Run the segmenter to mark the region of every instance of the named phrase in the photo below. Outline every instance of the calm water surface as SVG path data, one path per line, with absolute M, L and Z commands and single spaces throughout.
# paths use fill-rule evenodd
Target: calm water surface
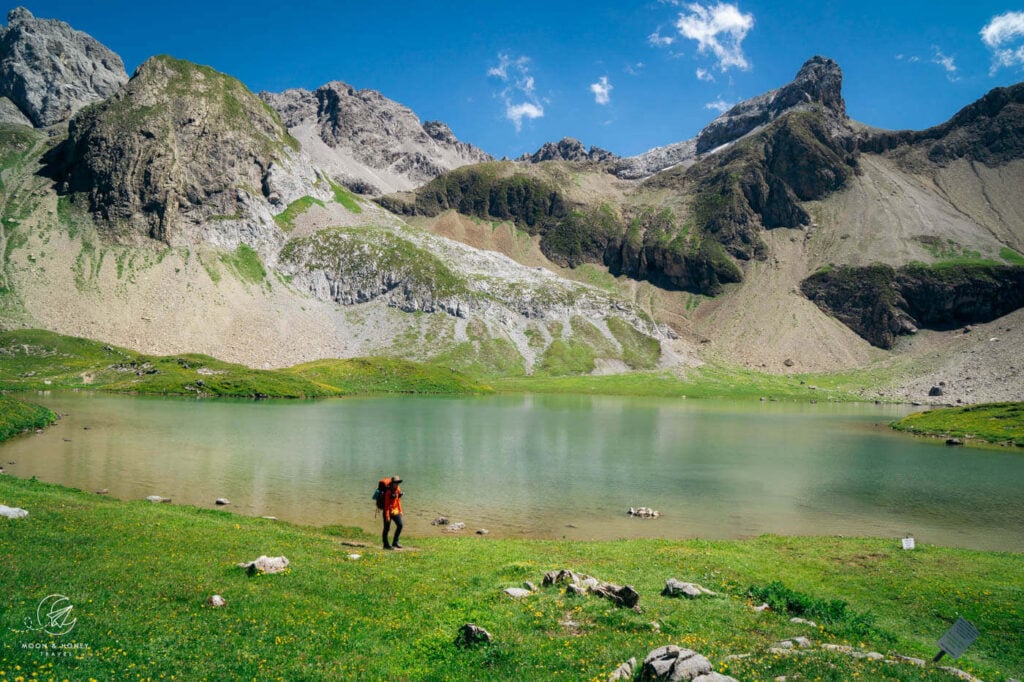
M 554 538 L 688 537 L 737 538 L 766 534 L 914 535 L 919 542 L 1024 552 L 1024 452 L 993 449 L 951 448 L 890 432 L 884 425 L 905 412 L 905 408 L 562 396 L 459 398 L 372 398 L 293 402 L 213 401 L 55 393 L 26 396 L 66 416 L 53 428 L 0 445 L 0 458 L 8 472 L 132 499 L 158 494 L 177 502 L 212 508 L 215 497 L 229 497 L 233 512 L 315 524 L 340 524 L 377 528 L 371 494 L 378 478 L 396 472 L 404 476 L 407 537 L 441 532 L 428 523 L 440 514 L 496 535 Z M 629 518 L 624 510 L 640 504 L 661 510 L 663 517 L 654 521 Z

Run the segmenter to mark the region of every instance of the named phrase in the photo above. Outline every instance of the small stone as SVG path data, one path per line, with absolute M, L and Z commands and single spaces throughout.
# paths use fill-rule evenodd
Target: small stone
M 471 623 L 467 623 L 460 628 L 457 636 L 455 642 L 457 646 L 468 647 L 483 644 L 488 644 L 492 642 L 492 636 L 487 630 Z
M 216 505 L 221 506 L 230 505 L 231 503 L 228 499 L 224 498 L 218 498 L 214 501 Z
M 286 571 L 291 563 L 285 556 L 271 557 L 262 554 L 259 558 L 250 562 L 238 563 L 239 567 L 246 568 L 249 575 L 260 574 L 271 574 L 280 573 Z
M 146 497 L 146 501 L 147 500 L 153 503 L 171 503 L 171 498 L 165 498 L 161 496 L 157 495 L 151 495 Z
M 522 588 L 514 587 L 509 587 L 511 588 L 506 588 L 502 591 L 509 596 L 515 599 L 519 599 L 527 597 L 533 594 L 530 590 Z
M 787 367 L 793 367 L 795 363 L 792 359 L 788 358 L 782 363 Z
M 629 681 L 633 679 L 637 662 L 635 657 L 632 657 L 620 665 L 616 670 L 612 672 L 607 681 L 609 682 Z
M 946 446 L 963 446 L 963 441 L 958 438 L 947 438 L 945 442 Z
M 95 494 L 100 495 L 105 495 L 109 494 L 109 490 L 104 488 L 96 491 Z
M 753 611 L 757 612 L 761 612 L 765 611 L 770 610 L 770 606 L 766 603 L 762 603 L 761 605 L 752 607 Z
M 206 601 L 207 605 L 214 608 L 219 608 L 225 606 L 226 602 L 222 596 L 215 594 L 209 597 Z
M 29 514 L 28 511 L 17 507 L 9 507 L 5 505 L 0 505 L 0 517 L 12 519 L 26 518 Z
M 982 682 L 980 679 L 962 670 L 951 667 L 939 667 L 939 670 L 946 672 L 953 676 L 968 682 Z
M 810 627 L 818 627 L 816 622 L 798 617 L 794 617 L 790 619 L 790 622 L 798 624 L 802 624 L 806 625 Z
M 927 662 L 923 659 L 896 654 L 892 654 L 893 659 L 901 662 L 923 667 L 927 666 Z
M 525 581 L 522 586 L 523 588 L 528 590 L 532 592 L 536 592 L 538 590 L 537 589 L 536 585 L 529 581 Z
M 666 585 L 661 594 L 664 596 L 674 597 L 681 596 L 692 599 L 707 595 L 708 596 L 716 596 L 718 594 L 695 583 L 684 582 L 671 578 L 666 581 Z
M 489 530 L 485 529 L 482 528 L 477 530 L 474 532 L 478 535 L 485 535 L 489 534 Z
M 457 532 L 465 529 L 465 523 L 459 522 L 451 523 L 446 526 L 445 532 Z
M 357 553 L 351 553 L 347 555 L 347 559 L 354 561 L 361 559 L 361 555 Z
M 447 525 L 449 522 L 449 518 L 441 516 L 434 519 L 430 524 L 436 526 L 443 525 Z

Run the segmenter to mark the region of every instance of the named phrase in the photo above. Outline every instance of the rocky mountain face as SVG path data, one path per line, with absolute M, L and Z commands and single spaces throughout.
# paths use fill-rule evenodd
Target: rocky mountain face
M 826 112 L 839 123 L 846 119 L 845 104 L 841 93 L 842 73 L 837 63 L 825 57 L 815 56 L 803 65 L 792 82 L 783 87 L 739 103 L 715 119 L 699 133 L 696 139 L 696 150 L 698 154 L 703 154 L 723 145 L 737 140 L 743 136 L 791 111 L 804 109 L 811 105 L 820 105 L 820 110 Z
M 0 27 L 0 97 L 6 97 L 35 127 L 45 127 L 67 120 L 77 111 L 88 104 L 112 96 L 128 79 L 122 60 L 113 52 L 85 33 L 75 30 L 62 21 L 36 18 L 25 8 L 17 8 L 9 13 L 7 27 Z M 11 121 L 10 107 L 2 107 L 0 115 Z
M 372 90 L 357 90 L 342 82 L 336 80 L 313 91 L 293 89 L 280 93 L 261 93 L 261 97 L 279 112 L 290 132 L 300 141 L 315 163 L 354 191 L 366 194 L 378 194 L 410 189 L 423 184 L 444 172 L 461 166 L 490 160 L 491 156 L 467 143 L 458 141 L 448 126 L 437 121 L 422 123 L 410 109 Z
M 516 161 L 535 163 L 547 161 L 592 162 L 601 163 L 615 161 L 618 157 L 613 153 L 594 146 L 588 151 L 580 141 L 573 138 L 567 137 L 556 143 L 550 142 L 544 144 L 539 150 L 532 154 L 524 154 Z
M 622 179 L 641 179 L 682 164 L 686 168 L 700 157 L 720 147 L 734 142 L 790 112 L 813 110 L 825 114 L 832 129 L 841 129 L 846 118 L 845 103 L 841 93 L 842 83 L 842 72 L 836 61 L 816 55 L 807 61 L 789 84 L 737 104 L 708 124 L 694 139 L 653 149 L 637 156 L 620 160 L 611 171 Z
M 329 189 L 300 153 L 299 143 L 288 134 L 278 115 L 236 80 L 212 69 L 161 55 L 142 64 L 125 87 L 108 100 L 83 110 L 70 121 L 68 140 L 56 151 L 53 163 L 61 191 L 86 198 L 88 208 L 116 235 L 140 234 L 174 245 L 204 242 L 231 248 L 243 242 L 269 257 L 284 239 L 272 216 L 303 195 L 329 197 Z

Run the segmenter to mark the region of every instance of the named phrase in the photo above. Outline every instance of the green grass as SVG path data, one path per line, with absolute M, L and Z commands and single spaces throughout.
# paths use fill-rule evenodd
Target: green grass
M 173 675 L 178 679 L 271 679 L 602 680 L 623 661 L 669 643 L 691 648 L 707 656 L 717 670 L 743 680 L 771 680 L 782 674 L 809 680 L 950 680 L 948 674 L 934 669 L 856 659 L 815 649 L 801 656 L 777 656 L 766 651 L 774 642 L 797 635 L 863 649 L 931 658 L 938 638 L 960 614 L 975 624 L 983 634 L 954 665 L 991 682 L 999 682 L 1024 673 L 1021 555 L 923 546 L 904 552 L 893 539 L 763 537 L 729 542 L 640 540 L 591 542 L 453 537 L 403 537 L 410 550 L 390 554 L 377 549 L 372 535 L 345 528 L 310 528 L 196 508 L 114 500 L 37 481 L 0 477 L 0 503 L 28 509 L 28 518 L 4 522 L 0 555 L 4 568 L 0 607 L 0 679 L 104 679 Z M 517 602 L 500 591 L 528 580 L 540 584 L 544 571 L 567 568 L 638 589 L 641 612 L 617 608 L 595 597 L 574 597 L 553 586 Z M 50 657 L 21 645 L 50 640 L 24 628 L 43 596 L 64 594 L 73 606 L 74 630 L 50 642 L 88 644 L 68 657 Z M 789 611 L 754 613 L 751 587 L 777 584 L 786 588 L 783 595 L 844 612 L 814 628 L 791 623 Z M 262 555 L 286 555 L 292 564 L 287 574 L 250 577 L 234 564 Z M 691 601 L 658 596 L 668 577 L 699 582 L 721 596 Z M 495 638 L 491 645 L 461 649 L 452 644 L 459 626 L 470 621 L 487 628 Z M 851 617 L 870 613 L 871 626 L 850 637 Z M 227 600 L 225 608 L 207 608 L 204 601 L 215 592 Z M 343 538 L 367 540 L 373 547 L 353 548 L 339 544 Z M 731 654 L 752 654 L 746 659 L 725 661 Z M 367 526 L 375 523 L 367 497 Z M 363 555 L 357 562 L 345 558 L 352 550 Z M 568 618 L 579 625 L 573 630 L 560 624 Z
M 622 348 L 622 356 L 627 365 L 633 369 L 640 370 L 648 370 L 657 366 L 661 356 L 661 347 L 659 342 L 655 339 L 639 332 L 636 328 L 617 317 L 609 317 L 607 321 L 608 327 Z
M 964 407 L 944 408 L 914 413 L 892 424 L 892 428 L 921 435 L 977 439 L 995 443 L 1012 442 L 1020 447 L 1024 447 L 1024 402 L 1009 402 L 972 405 Z
M 56 415 L 47 408 L 5 396 L 0 395 L 0 443 L 24 431 L 42 428 L 56 421 Z
M 334 201 L 353 213 L 357 214 L 361 214 L 363 210 L 355 196 L 346 188 L 333 182 L 329 182 L 334 197 Z
M 220 255 L 222 262 L 230 265 L 243 281 L 256 284 L 265 280 L 267 274 L 259 254 L 250 247 L 241 243 L 234 252 Z
M 882 370 L 826 375 L 775 375 L 726 366 L 708 364 L 680 376 L 670 372 L 637 372 L 625 374 L 594 376 L 543 376 L 495 378 L 491 382 L 498 392 L 567 393 L 662 397 L 719 398 L 754 400 L 761 398 L 798 401 L 827 400 L 846 402 L 867 400 L 862 393 L 888 375 Z
M 274 220 L 283 231 L 290 232 L 294 229 L 294 222 L 296 218 L 311 209 L 314 205 L 324 207 L 324 202 L 314 197 L 306 195 L 290 203 L 283 212 L 275 216 Z
M 343 360 L 320 360 L 292 367 L 283 371 L 350 394 L 388 393 L 465 395 L 492 392 L 488 386 L 472 381 L 464 375 L 454 370 L 437 366 L 390 358 L 374 357 Z
M 536 367 L 536 371 L 539 375 L 554 377 L 566 375 L 576 375 L 593 371 L 595 367 L 594 351 L 592 347 L 573 339 L 565 340 L 556 338 L 545 350 Z
M 1024 265 L 1024 255 L 1023 255 L 1016 251 L 1007 247 L 1001 247 L 999 254 L 1000 258 L 1009 263 L 1015 265 Z
M 282 370 L 258 370 L 196 354 L 151 356 L 86 339 L 64 336 L 41 330 L 0 332 L 0 390 L 25 390 L 85 388 L 115 392 L 213 397 L 258 397 L 305 398 L 367 393 L 422 393 L 475 394 L 491 391 L 488 387 L 448 368 L 383 358 L 320 361 Z

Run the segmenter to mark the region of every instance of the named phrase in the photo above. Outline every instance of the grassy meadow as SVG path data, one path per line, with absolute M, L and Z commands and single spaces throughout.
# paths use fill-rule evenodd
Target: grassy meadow
M 1012 443 L 1019 447 L 1024 447 L 1024 403 L 1018 402 L 994 403 L 929 410 L 912 414 L 891 424 L 894 429 L 921 435 L 950 438 L 962 438 L 993 443 Z
M 1024 674 L 1024 588 L 1021 555 L 922 546 L 905 552 L 894 539 L 764 537 L 727 542 L 636 540 L 601 542 L 531 541 L 470 536 L 403 539 L 408 549 L 398 552 L 379 551 L 374 537 L 356 529 L 302 527 L 210 509 L 120 501 L 44 483 L 0 476 L 0 503 L 29 509 L 28 518 L 0 521 L 4 591 L 0 591 L 0 680 L 62 679 L 473 680 L 602 680 L 623 661 L 669 643 L 691 648 L 706 656 L 718 671 L 744 681 L 799 674 L 806 680 L 955 680 L 937 667 L 861 659 L 819 648 L 821 643 L 846 644 L 859 651 L 893 652 L 929 660 L 937 650 L 935 642 L 959 615 L 973 622 L 983 634 L 960 660 L 943 661 L 991 682 Z M 553 586 L 517 601 L 501 592 L 529 580 L 540 586 L 544 572 L 567 567 L 615 583 L 632 585 L 640 592 L 639 611 L 620 608 L 595 596 L 573 596 Z M 74 607 L 75 629 L 56 638 L 28 629 L 40 600 L 49 594 L 64 594 Z M 263 555 L 286 555 L 292 564 L 286 574 L 249 576 L 235 564 Z M 720 594 L 694 601 L 659 596 L 668 577 L 697 582 Z M 462 649 L 453 644 L 458 628 L 469 621 L 489 630 L 493 643 Z M 775 642 L 802 634 L 816 644 L 802 654 L 786 655 L 768 651 Z M 789 622 L 793 614 L 817 621 L 817 628 Z M 227 605 L 215 610 L 205 600 L 216 592 Z M 764 599 L 777 609 L 759 613 L 751 607 Z M 367 528 L 375 527 L 371 509 L 367 509 Z

